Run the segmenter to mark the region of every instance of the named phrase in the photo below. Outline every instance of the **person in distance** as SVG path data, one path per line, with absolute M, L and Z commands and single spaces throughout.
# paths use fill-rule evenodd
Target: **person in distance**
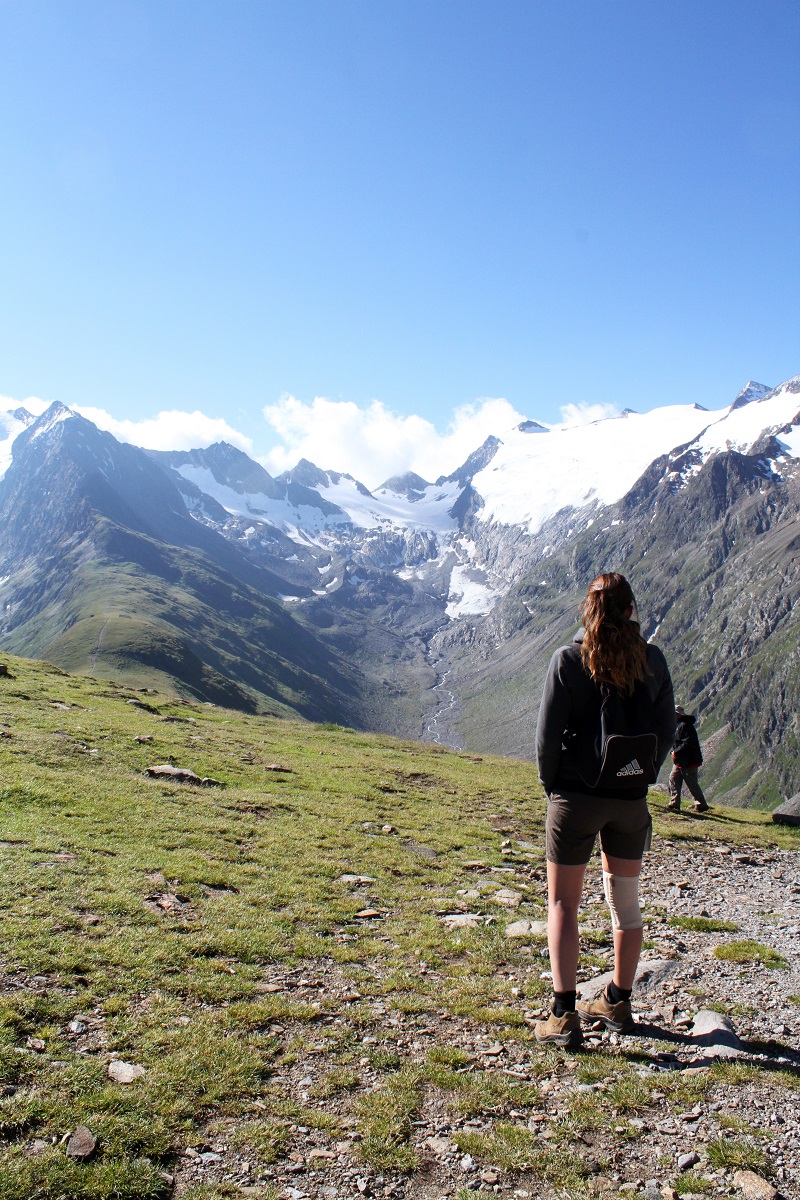
M 641 636 L 634 596 L 629 582 L 619 573 L 603 573 L 591 582 L 582 609 L 582 626 L 571 645 L 560 648 L 551 659 L 541 701 L 536 736 L 538 772 L 547 795 L 546 844 L 548 887 L 548 938 L 554 993 L 549 1017 L 535 1026 L 536 1040 L 575 1048 L 582 1042 L 581 1022 L 602 1022 L 611 1030 L 625 1033 L 634 1027 L 630 999 L 642 944 L 642 921 L 638 890 L 644 852 L 650 847 L 652 825 L 646 793 L 672 746 L 675 727 L 674 695 L 670 673 L 662 652 Z M 611 914 L 614 950 L 614 979 L 596 1001 L 577 1002 L 577 970 L 579 954 L 578 913 L 586 868 L 600 834 L 604 892 Z
M 698 773 L 703 761 L 703 756 L 695 723 L 696 717 L 687 713 L 681 705 L 675 707 L 677 723 L 672 752 L 673 767 L 668 780 L 670 800 L 666 807 L 668 811 L 679 812 L 682 786 L 685 782 L 688 791 L 694 799 L 693 813 L 702 813 L 708 811 L 709 807 L 699 782 Z

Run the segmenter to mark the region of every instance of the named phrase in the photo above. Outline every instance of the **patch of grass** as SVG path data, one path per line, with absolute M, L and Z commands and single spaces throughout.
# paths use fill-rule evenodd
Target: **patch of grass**
M 542 1149 L 536 1135 L 525 1127 L 507 1122 L 498 1122 L 492 1133 L 461 1131 L 454 1137 L 459 1150 L 504 1169 L 513 1171 L 528 1170 L 560 1188 L 577 1187 L 589 1173 L 589 1168 L 580 1157 L 565 1148 L 559 1146 Z
M 672 1185 L 673 1189 L 678 1196 L 693 1195 L 703 1195 L 712 1193 L 715 1189 L 713 1183 L 702 1176 L 693 1171 L 687 1171 L 676 1178 Z
M 717 1118 L 720 1128 L 727 1130 L 733 1133 L 746 1134 L 752 1132 L 752 1124 L 737 1115 L 733 1114 L 720 1113 Z
M 242 1192 L 238 1186 L 221 1184 L 212 1185 L 204 1184 L 196 1184 L 188 1188 L 182 1195 L 182 1200 L 241 1200 Z M 262 1185 L 255 1200 L 280 1200 L 281 1193 L 270 1185 Z
M 600 1082 L 610 1077 L 626 1072 L 628 1068 L 626 1061 L 617 1056 L 600 1052 L 590 1054 L 582 1053 L 575 1055 L 576 1069 L 575 1074 L 578 1082 L 584 1084 L 591 1084 Z
M 283 1096 L 279 1097 L 267 1098 L 272 1115 L 279 1120 L 290 1122 L 296 1125 L 333 1132 L 339 1130 L 339 1120 L 336 1115 L 321 1108 L 314 1107 L 296 1100 L 291 1096 Z
M 392 1008 L 399 1012 L 407 1014 L 420 1014 L 430 1011 L 434 1006 L 434 1002 L 430 999 L 424 996 L 409 993 L 402 995 L 392 997 Z
M 711 1165 L 717 1168 L 748 1170 L 763 1174 L 768 1166 L 767 1158 L 762 1148 L 749 1139 L 737 1139 L 720 1138 L 710 1141 L 707 1145 L 708 1158 Z
M 328 1072 L 322 1080 L 312 1088 L 310 1095 L 319 1098 L 327 1098 L 341 1093 L 355 1090 L 360 1085 L 360 1079 L 356 1072 L 346 1067 L 338 1067 Z
M 443 1045 L 432 1048 L 428 1055 L 428 1059 L 429 1063 L 440 1064 L 454 1068 L 465 1067 L 469 1061 L 469 1057 L 463 1049 L 453 1046 Z
M 713 1074 L 717 1064 L 707 1073 L 689 1076 L 681 1072 L 666 1074 L 659 1074 L 653 1078 L 651 1088 L 664 1097 L 664 1101 L 671 1111 L 685 1111 L 695 1106 L 707 1093 L 715 1078 Z
M 172 1189 L 156 1166 L 144 1160 L 104 1160 L 79 1164 L 66 1156 L 62 1148 L 54 1147 L 34 1159 L 26 1158 L 19 1149 L 13 1148 L 4 1152 L 3 1170 L 0 1176 L 0 1200 L 30 1200 L 35 1196 L 39 1200 L 62 1200 L 65 1196 L 72 1200 L 161 1200 L 169 1195 Z
M 567 1114 L 560 1131 L 568 1138 L 587 1132 L 611 1128 L 617 1121 L 603 1093 L 596 1092 L 572 1093 L 567 1100 Z
M 380 1089 L 358 1099 L 355 1108 L 362 1134 L 360 1152 L 365 1161 L 380 1170 L 412 1170 L 417 1164 L 417 1154 L 409 1144 L 412 1119 L 421 1103 L 421 1070 L 413 1068 L 407 1068 L 393 1076 Z
M 482 1024 L 509 1027 L 522 1027 L 525 1023 L 523 1013 L 516 1009 L 508 1007 L 487 1007 L 475 1009 L 474 1019 Z
M 688 917 L 673 917 L 669 919 L 668 924 L 676 928 L 698 932 L 735 932 L 739 931 L 739 926 L 733 922 L 711 918 L 690 916 Z
M 757 1066 L 728 1059 L 718 1059 L 712 1064 L 709 1074 L 710 1079 L 738 1088 L 744 1084 L 758 1081 L 761 1077 L 761 1070 Z
M 634 1074 L 629 1074 L 615 1079 L 608 1089 L 606 1094 L 608 1103 L 620 1113 L 643 1111 L 651 1106 L 651 1096 L 652 1087 L 649 1082 Z
M 759 963 L 768 967 L 784 969 L 789 965 L 784 958 L 775 950 L 751 939 L 745 939 L 718 946 L 714 949 L 714 954 L 718 959 L 739 963 Z
M 535 1104 L 539 1096 L 539 1091 L 536 1085 L 512 1079 L 497 1072 L 489 1071 L 464 1071 L 429 1060 L 424 1069 L 424 1078 L 430 1083 L 449 1094 L 449 1106 L 459 1114 L 466 1117 L 482 1114 L 500 1114 L 511 1107 L 522 1108 Z
M 404 1060 L 400 1053 L 394 1050 L 380 1047 L 371 1047 L 367 1056 L 371 1064 L 375 1069 L 383 1071 L 398 1071 L 403 1067 Z
M 234 1145 L 254 1154 L 260 1163 L 268 1165 L 283 1157 L 291 1144 L 291 1132 L 285 1121 L 269 1118 L 256 1120 L 250 1120 L 236 1126 L 230 1136 Z

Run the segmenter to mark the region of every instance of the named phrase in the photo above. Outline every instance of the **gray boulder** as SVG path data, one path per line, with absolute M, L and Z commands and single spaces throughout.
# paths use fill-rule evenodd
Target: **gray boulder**
M 800 791 L 778 807 L 772 812 L 772 818 L 773 822 L 787 825 L 796 826 L 800 825 Z
M 635 973 L 634 990 L 637 995 L 652 995 L 657 993 L 662 984 L 674 974 L 680 964 L 678 959 L 641 960 Z M 589 981 L 578 984 L 577 990 L 582 1000 L 595 1000 L 613 979 L 613 970 Z
M 709 1048 L 711 1057 L 731 1057 L 745 1052 L 745 1047 L 737 1036 L 733 1023 L 727 1016 L 711 1010 L 700 1010 L 695 1015 L 691 1029 L 691 1036 L 698 1045 Z

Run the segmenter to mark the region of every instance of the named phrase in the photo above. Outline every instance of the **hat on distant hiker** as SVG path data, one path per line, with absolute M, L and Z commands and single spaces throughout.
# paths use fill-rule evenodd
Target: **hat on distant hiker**
M 675 713 L 679 715 L 685 715 L 685 711 L 684 707 L 680 705 L 675 705 Z

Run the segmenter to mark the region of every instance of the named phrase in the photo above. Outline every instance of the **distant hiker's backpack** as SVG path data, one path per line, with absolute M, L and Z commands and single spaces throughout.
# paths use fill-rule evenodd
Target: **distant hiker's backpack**
M 624 695 L 611 685 L 604 683 L 594 686 L 595 696 L 584 711 L 574 737 L 574 762 L 579 777 L 589 788 L 623 792 L 634 789 L 642 790 L 656 781 L 658 740 L 655 730 L 654 706 L 646 685 L 639 682 L 630 696 Z

